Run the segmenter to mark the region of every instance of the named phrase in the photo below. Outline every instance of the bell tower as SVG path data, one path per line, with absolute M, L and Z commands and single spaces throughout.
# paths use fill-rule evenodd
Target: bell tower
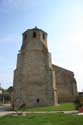
M 47 44 L 47 33 L 42 30 L 37 28 L 36 26 L 35 28 L 27 30 L 23 33 L 23 41 L 21 49 L 25 48 L 26 44 L 27 46 L 27 43 L 30 48 L 28 49 L 40 49 L 41 50 L 45 48 L 45 49 L 49 50 L 48 49 Z M 33 43 L 33 48 L 32 46 Z M 32 44 L 31 45 L 31 43 L 32 43 Z M 42 45 L 42 46 L 41 47 L 41 45 Z M 44 48 L 43 48 L 43 47 L 44 47 Z
M 31 107 L 42 106 L 53 105 L 54 103 L 53 83 L 51 64 L 51 61 L 49 61 L 49 55 L 47 43 L 47 33 L 42 30 L 35 27 L 36 28 L 26 30 L 22 35 L 23 35 L 23 40 L 21 48 L 19 54 L 18 52 L 17 60 L 17 64 L 16 68 L 14 72 L 14 87 L 15 91 L 14 98 L 15 107 L 19 107 L 24 104 L 25 104 L 26 107 Z

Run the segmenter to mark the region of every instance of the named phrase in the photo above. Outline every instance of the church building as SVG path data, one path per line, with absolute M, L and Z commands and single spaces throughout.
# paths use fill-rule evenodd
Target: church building
M 14 71 L 14 76 L 13 87 L 14 89 L 12 98 L 12 102 L 14 106 L 14 107 L 19 108 L 23 106 L 23 105 L 26 107 L 37 107 L 42 106 L 55 105 L 58 103 L 69 102 L 73 102 L 75 99 L 77 95 L 77 87 L 76 80 L 75 80 L 73 72 L 58 66 L 52 64 L 51 54 L 48 50 L 47 41 L 47 33 L 44 31 L 35 27 L 36 28 L 26 30 L 22 35 L 23 35 L 22 45 L 20 50 L 17 56 L 17 63 L 16 68 Z

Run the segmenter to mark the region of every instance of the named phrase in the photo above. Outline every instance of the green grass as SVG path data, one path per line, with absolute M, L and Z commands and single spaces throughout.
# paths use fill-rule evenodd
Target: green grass
M 75 110 L 75 105 L 72 103 L 62 103 L 64 104 L 60 104 L 55 106 L 41 107 L 31 108 L 21 109 L 24 111 L 66 111 Z
M 58 114 L 29 114 L 26 116 L 8 116 L 0 117 L 0 125 L 83 125 L 83 116 L 73 115 L 68 115 L 60 113 L 56 113 Z

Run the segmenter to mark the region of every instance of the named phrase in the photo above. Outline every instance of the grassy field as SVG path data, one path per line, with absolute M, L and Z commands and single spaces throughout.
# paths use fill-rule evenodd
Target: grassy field
M 6 116 L 0 117 L 0 125 L 83 125 L 83 116 L 73 115 L 69 115 L 61 113 L 56 113 L 54 114 L 28 114 L 25 116 Z M 64 111 L 64 110 L 66 111 L 75 110 L 75 105 L 72 103 L 67 103 L 58 105 L 54 106 L 42 107 L 35 108 L 31 108 L 23 109 L 23 111 L 33 111 L 31 112 L 40 111 L 49 111 L 47 112 L 54 111 Z
M 63 103 L 65 104 L 61 104 L 54 106 L 43 107 L 31 108 L 21 109 L 24 111 L 66 111 L 75 110 L 75 105 L 72 103 Z
M 56 114 L 29 114 L 26 116 L 8 116 L 0 117 L 0 125 L 83 125 L 83 116 L 73 115 L 67 115 L 60 113 Z

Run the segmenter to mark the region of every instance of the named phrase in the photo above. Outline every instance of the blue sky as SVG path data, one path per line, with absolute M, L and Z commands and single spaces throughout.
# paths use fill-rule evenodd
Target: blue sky
M 68 69 L 74 72 L 76 80 L 77 80 L 78 90 L 82 92 L 83 86 L 83 77 L 82 79 L 83 71 L 83 21 L 83 1 L 81 0 L 0 0 L 0 82 L 2 87 L 6 88 L 13 84 L 13 70 L 15 69 L 18 50 L 20 49 L 22 41 L 22 32 L 29 28 L 34 28 L 32 27 L 36 26 L 44 30 L 48 33 L 48 47 L 50 52 L 52 53 L 53 63 L 60 66 Z

